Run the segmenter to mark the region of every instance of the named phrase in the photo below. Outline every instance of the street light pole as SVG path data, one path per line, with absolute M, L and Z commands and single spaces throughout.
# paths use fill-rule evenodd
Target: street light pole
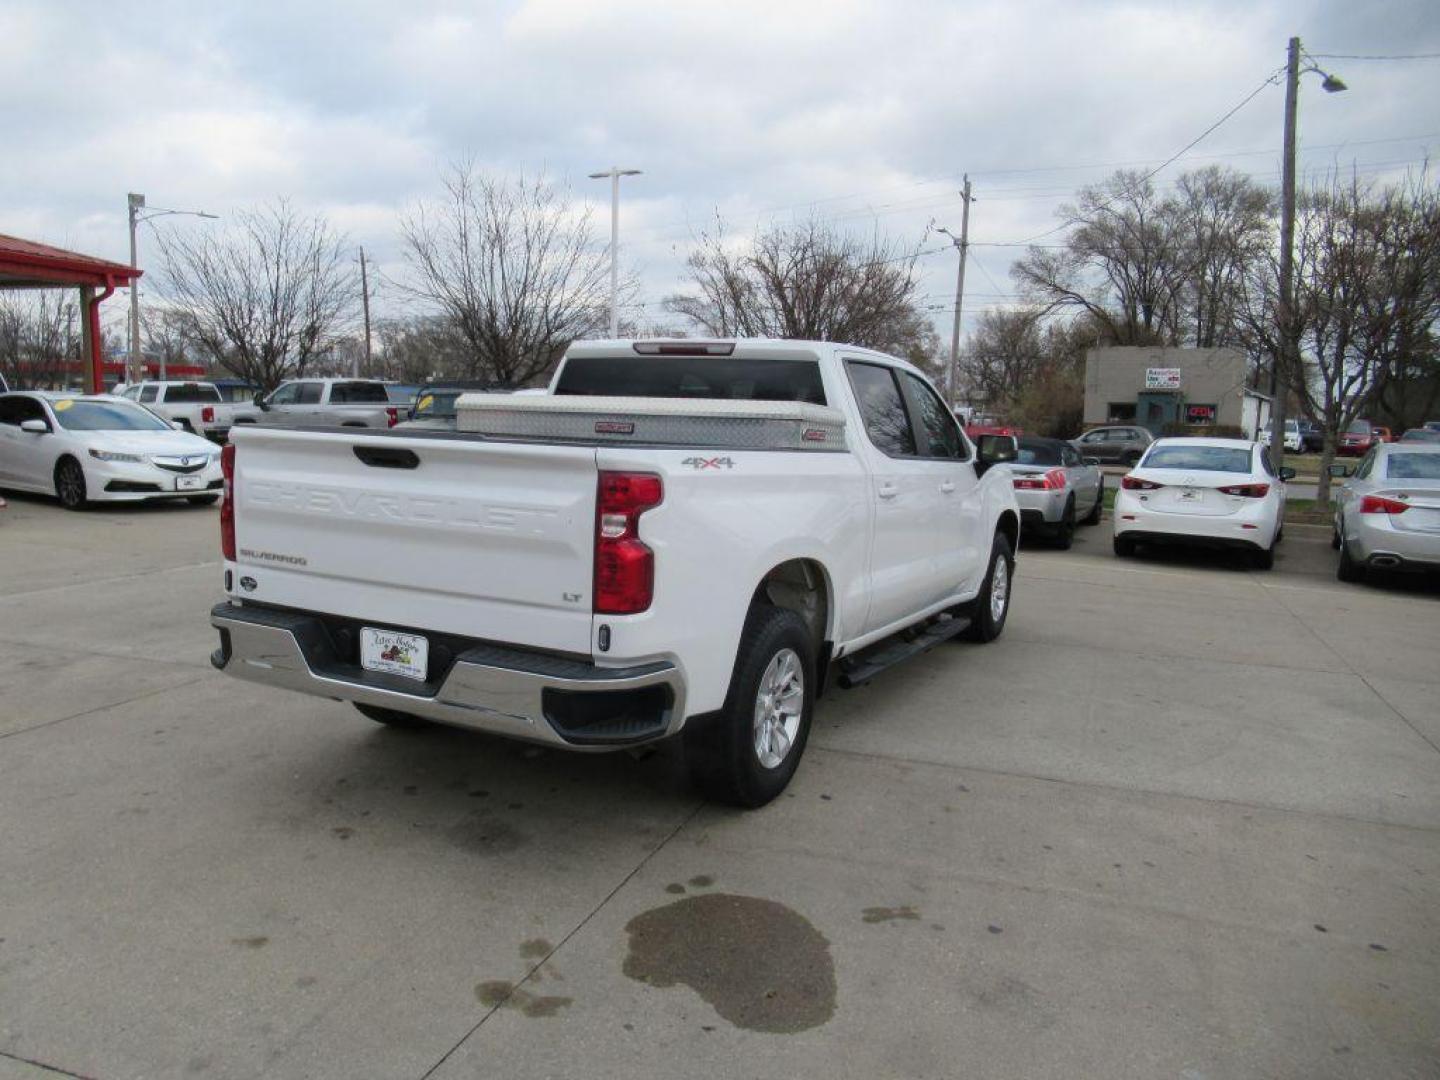
M 1345 83 L 1312 63 L 1302 69 L 1302 43 L 1297 36 L 1288 41 L 1287 57 L 1282 176 L 1278 312 L 1278 349 L 1273 361 L 1273 393 L 1270 421 L 1270 457 L 1277 470 L 1284 462 L 1284 435 L 1289 393 L 1293 379 L 1301 376 L 1294 316 L 1294 237 L 1296 206 L 1297 113 L 1300 74 L 1313 71 L 1323 77 L 1322 87 L 1328 94 L 1347 90 Z
M 946 395 L 950 409 L 955 408 L 955 384 L 957 371 L 964 283 L 968 245 L 968 225 L 970 205 L 972 200 L 970 181 L 965 173 L 962 194 L 963 201 L 961 234 L 958 238 L 943 227 L 935 230 L 950 237 L 959 254 L 955 305 L 950 355 L 946 376 Z
M 131 311 L 129 361 L 127 365 L 127 382 L 139 381 L 135 378 L 140 353 L 139 304 L 138 294 L 139 290 L 138 277 L 132 276 L 130 284 L 130 307 Z M 129 193 L 128 198 L 128 214 L 130 261 L 132 270 L 138 270 L 137 251 L 137 211 L 145 206 L 145 198 L 143 194 Z
M 140 214 L 146 207 L 146 198 L 144 194 L 130 193 L 128 197 L 128 210 L 130 253 L 130 264 L 133 269 L 138 269 L 137 252 L 137 224 L 163 216 L 194 216 L 214 220 L 219 216 L 208 212 L 156 208 L 150 213 Z M 138 278 L 133 278 L 130 284 L 131 316 L 130 339 L 130 362 L 127 381 L 142 372 L 140 357 L 140 326 Z M 166 377 L 166 362 L 163 350 L 160 357 L 159 379 L 163 381 Z
M 610 335 L 612 339 L 618 337 L 618 301 L 619 181 L 622 176 L 632 176 L 641 175 L 641 171 L 634 169 L 621 169 L 613 165 L 608 171 L 588 174 L 591 179 L 610 178 L 612 183 L 612 211 L 610 253 L 610 275 L 611 279 L 610 302 Z

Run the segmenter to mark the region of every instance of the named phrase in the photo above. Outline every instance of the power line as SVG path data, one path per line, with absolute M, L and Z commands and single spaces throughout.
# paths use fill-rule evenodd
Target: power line
M 1340 54 L 1310 53 L 1306 54 L 1317 59 L 1337 59 L 1367 61 L 1395 61 L 1428 60 L 1440 59 L 1440 53 L 1390 55 Z

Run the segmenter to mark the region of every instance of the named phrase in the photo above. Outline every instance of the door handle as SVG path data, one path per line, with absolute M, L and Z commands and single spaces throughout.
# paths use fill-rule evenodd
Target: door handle
M 955 484 L 950 481 L 945 481 L 940 484 L 939 489 L 942 493 L 950 494 L 955 490 Z
M 881 499 L 891 499 L 898 495 L 899 488 L 894 484 L 890 483 L 884 483 L 878 489 L 878 494 Z

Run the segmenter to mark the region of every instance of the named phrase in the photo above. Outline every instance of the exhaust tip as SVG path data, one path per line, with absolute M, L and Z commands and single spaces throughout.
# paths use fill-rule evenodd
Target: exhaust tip
M 1393 568 L 1399 566 L 1401 561 L 1398 557 L 1390 555 L 1379 555 L 1371 558 L 1370 565 L 1376 568 L 1383 569 Z

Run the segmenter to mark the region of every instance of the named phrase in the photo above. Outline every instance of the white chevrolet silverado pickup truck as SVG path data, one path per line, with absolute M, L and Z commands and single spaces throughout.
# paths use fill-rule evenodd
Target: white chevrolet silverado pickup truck
M 696 784 L 710 797 L 742 806 L 761 806 L 785 789 L 803 753 L 815 699 L 828 682 L 856 686 L 899 660 L 961 635 L 984 643 L 1001 634 L 1009 608 L 1019 521 L 1010 473 L 1014 439 L 987 435 L 972 447 L 934 387 L 908 362 L 834 342 L 588 341 L 570 347 L 545 396 L 467 395 L 460 399 L 456 432 L 237 427 L 223 456 L 226 484 L 221 519 L 226 599 L 210 613 L 221 640 L 211 662 L 239 678 L 348 702 L 376 721 L 409 727 L 433 721 L 574 749 L 613 750 L 681 735 Z

